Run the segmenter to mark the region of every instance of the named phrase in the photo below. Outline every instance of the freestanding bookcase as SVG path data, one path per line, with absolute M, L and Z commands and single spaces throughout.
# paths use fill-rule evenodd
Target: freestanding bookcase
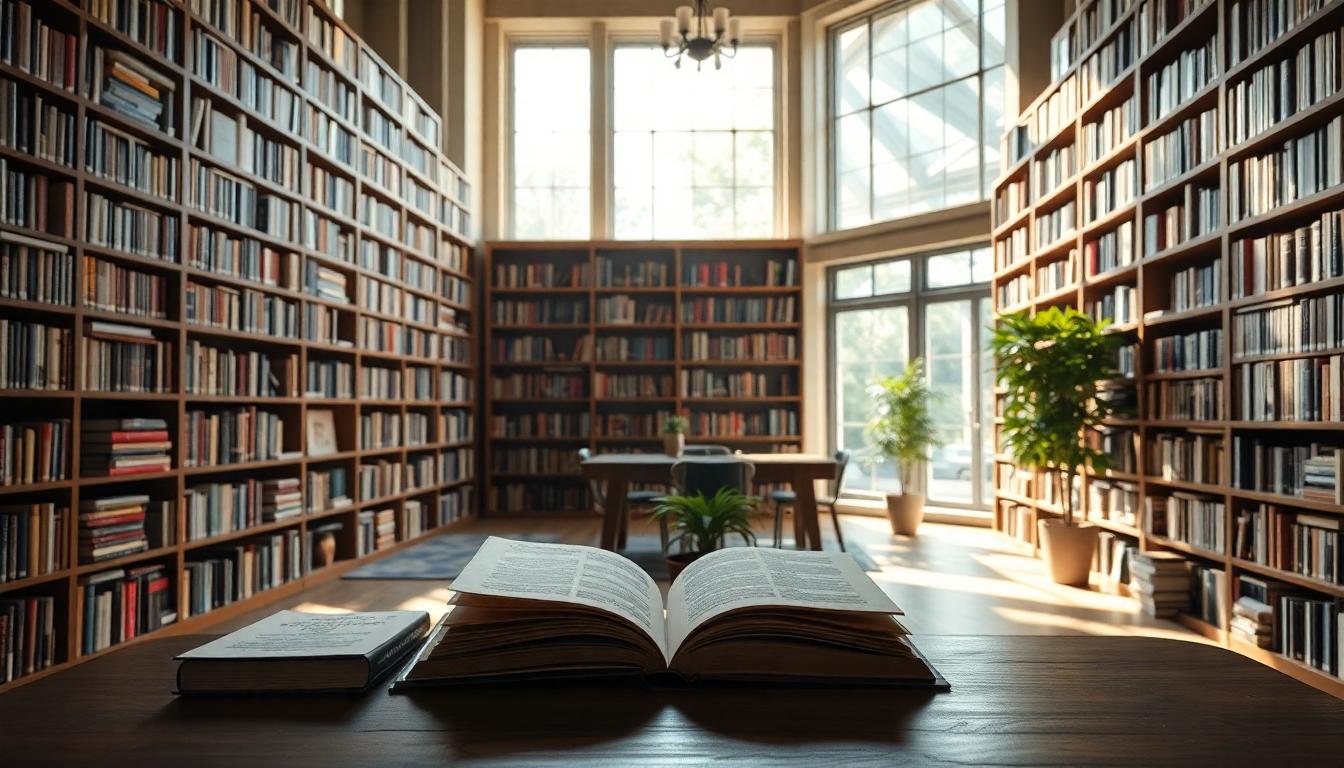
M 1337 548 L 1344 507 L 1321 477 L 1310 483 L 1300 468 L 1305 457 L 1325 466 L 1342 443 L 1337 378 L 1342 337 L 1335 310 L 1344 285 L 1337 229 L 1344 204 L 1340 152 L 1342 3 L 1265 0 L 1097 0 L 1082 3 L 1053 41 L 1052 83 L 1004 136 L 1005 169 L 995 186 L 993 239 L 996 257 L 994 300 L 999 313 L 1069 306 L 1112 321 L 1111 330 L 1130 342 L 1121 359 L 1122 378 L 1101 386 L 1124 409 L 1095 440 L 1115 457 L 1118 467 L 1075 488 L 1089 520 L 1105 529 L 1106 545 L 1179 553 L 1210 579 L 1207 594 L 1195 596 L 1180 622 L 1217 642 L 1338 696 L 1344 687 L 1329 661 L 1315 665 L 1279 641 L 1286 622 L 1302 623 L 1275 605 L 1276 638 L 1267 649 L 1231 636 L 1230 609 L 1246 579 L 1267 582 L 1315 605 L 1336 626 L 1293 625 L 1292 632 L 1316 632 L 1338 648 L 1338 602 L 1344 595 Z M 1036 520 L 1061 513 L 1045 475 L 1023 471 L 1001 454 L 996 461 L 996 527 L 1034 549 Z
M 0 79 L 8 103 L 0 153 L 6 172 L 3 232 L 41 240 L 62 271 L 39 293 L 17 281 L 0 288 L 0 320 L 53 328 L 44 363 L 66 368 L 58 386 L 2 391 L 3 423 L 62 422 L 67 430 L 49 481 L 0 485 L 0 508 L 11 511 L 35 504 L 64 510 L 62 530 L 43 534 L 55 567 L 0 583 L 0 604 L 50 598 L 49 663 L 0 690 L 104 652 L 84 652 L 81 594 L 90 575 L 161 566 L 177 621 L 120 643 L 170 632 L 190 632 L 339 574 L 475 514 L 475 280 L 467 179 L 442 153 L 441 119 L 319 0 L 4 0 Z M 80 507 L 102 498 L 138 494 L 173 505 L 166 531 L 149 549 L 102 562 L 80 561 Z M 108 477 L 83 471 L 81 422 L 132 417 L 165 421 L 172 445 L 169 471 Z M 161 386 L 112 392 L 86 384 L 106 371 L 82 354 L 86 331 L 94 321 L 115 323 L 149 335 L 166 356 Z M 223 495 L 226 485 L 295 478 L 303 494 L 301 514 L 265 523 L 253 510 L 242 528 L 214 517 L 203 530 L 191 530 L 183 497 L 196 488 Z M 187 466 L 187 432 L 194 413 L 217 414 L 248 410 L 279 419 L 275 450 L 220 453 L 264 458 Z M 191 616 L 185 581 L 189 565 L 239 554 L 239 570 L 221 578 L 265 578 L 265 589 L 240 589 L 234 602 Z M 224 368 L 252 353 L 271 360 L 273 375 L 258 392 L 218 387 Z M 343 470 L 347 504 L 322 507 L 310 490 L 331 470 Z M 329 411 L 333 452 L 318 456 L 305 427 L 317 411 Z M 310 532 L 336 521 L 334 563 L 323 568 Z M 103 156 L 92 145 L 111 136 L 127 154 Z M 266 563 L 252 549 L 268 545 Z

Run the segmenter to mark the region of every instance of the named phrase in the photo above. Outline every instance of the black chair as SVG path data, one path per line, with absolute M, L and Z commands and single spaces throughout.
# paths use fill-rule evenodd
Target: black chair
M 629 515 L 636 506 L 651 507 L 666 495 L 664 492 L 649 490 L 629 490 L 626 495 L 627 514 L 625 519 L 619 521 L 618 545 L 624 547 L 628 539 Z M 590 492 L 597 508 L 602 511 L 607 503 L 604 485 L 596 480 L 589 480 Z M 666 550 L 669 536 L 665 518 L 659 518 L 660 541 L 664 550 Z M 591 458 L 591 451 L 587 448 L 582 448 L 577 451 L 580 464 Z
M 840 450 L 835 453 L 836 473 L 834 481 L 833 494 L 816 500 L 818 508 L 826 507 L 830 514 L 841 551 L 846 551 L 836 505 L 841 494 L 845 473 L 852 454 L 846 450 Z M 775 490 L 770 497 L 775 509 L 774 546 L 779 549 L 782 545 L 783 517 L 785 506 L 796 506 L 797 500 L 796 492 L 792 490 Z
M 695 457 L 710 456 L 725 456 L 732 455 L 733 451 L 726 446 L 720 445 L 702 444 L 700 445 L 688 445 L 683 448 L 682 455 Z
M 749 496 L 756 467 L 751 463 L 729 454 L 697 457 L 675 463 L 671 471 L 673 489 L 678 495 L 693 496 L 700 494 L 710 499 L 723 488 L 729 488 Z

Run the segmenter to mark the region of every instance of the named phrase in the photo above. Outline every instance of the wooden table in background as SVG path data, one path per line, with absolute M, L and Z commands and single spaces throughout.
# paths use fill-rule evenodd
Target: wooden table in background
M 673 457 L 663 454 L 613 454 L 599 454 L 581 464 L 584 477 L 606 483 L 606 496 L 601 543 L 602 548 L 614 551 L 624 546 L 628 527 L 626 495 L 632 483 L 669 484 L 672 466 L 682 459 L 700 461 L 727 460 L 744 460 L 755 465 L 754 483 L 788 483 L 798 497 L 794 506 L 794 529 L 796 546 L 800 549 L 822 550 L 815 494 L 814 480 L 834 480 L 836 465 L 833 457 L 821 454 L 790 454 L 786 453 L 740 454 L 718 457 Z
M 1136 637 L 996 636 L 922 636 L 914 640 L 953 685 L 950 693 L 889 689 L 787 687 L 662 690 L 637 686 L 553 684 L 521 687 L 437 689 L 389 696 L 381 687 L 361 696 L 173 697 L 176 654 L 212 639 L 201 635 L 146 641 L 0 695 L 0 765 L 254 766 L 372 766 L 464 764 L 621 766 L 795 763 L 808 766 L 971 765 L 1332 765 L 1344 754 L 1344 703 L 1240 655 L 1208 645 Z

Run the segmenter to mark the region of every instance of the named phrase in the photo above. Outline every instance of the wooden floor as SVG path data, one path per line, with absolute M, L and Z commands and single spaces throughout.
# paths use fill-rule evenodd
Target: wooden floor
M 1172 622 L 1142 616 L 1135 601 L 1117 595 L 1059 586 L 1049 580 L 1042 562 L 1025 554 L 1007 538 L 988 529 L 925 523 L 915 538 L 893 538 L 885 519 L 845 515 L 842 519 L 847 541 L 859 544 L 882 568 L 873 578 L 907 612 L 904 622 L 915 634 L 958 634 L 1139 635 L 1205 642 L 1201 637 Z M 447 584 L 424 581 L 335 580 L 212 627 L 209 631 L 231 631 L 284 607 L 316 611 L 414 609 L 427 610 L 437 620 L 450 593 Z M 473 524 L 472 531 L 502 535 L 543 526 L 566 542 L 597 545 L 600 523 L 595 519 L 533 520 L 486 520 Z M 821 526 L 828 550 L 835 547 L 828 519 Z M 655 529 L 635 522 L 631 534 L 655 534 Z

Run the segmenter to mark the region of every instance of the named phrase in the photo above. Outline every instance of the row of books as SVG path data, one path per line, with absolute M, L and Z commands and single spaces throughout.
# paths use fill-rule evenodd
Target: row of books
M 1150 192 L 1172 180 L 1201 166 L 1211 160 L 1218 153 L 1217 109 L 1212 109 L 1184 121 L 1168 132 L 1143 143 L 1143 169 L 1144 191 Z
M 167 566 L 160 564 L 148 564 L 136 567 L 113 569 L 81 577 L 76 593 L 76 614 L 79 618 L 80 655 L 88 655 L 128 641 L 177 622 L 177 606 Z
M 1227 168 L 1229 221 L 1233 222 L 1268 213 L 1282 206 L 1344 183 L 1344 116 L 1337 116 L 1328 123 L 1304 134 L 1286 140 L 1278 147 L 1270 151 L 1229 163 Z
M 191 70 L 196 77 L 210 86 L 238 100 L 250 114 L 270 122 L 276 130 L 295 135 L 299 134 L 301 117 L 300 100 L 297 93 L 257 69 L 250 60 L 245 59 L 226 43 L 205 29 L 195 25 L 191 29 L 194 54 L 191 58 Z
M 776 373 L 746 372 L 724 373 L 712 370 L 698 369 L 685 369 L 680 372 L 680 392 L 683 397 L 702 398 L 745 398 L 783 396 L 797 395 L 797 379 L 793 373 Z
M 180 223 L 176 215 L 165 214 L 159 210 L 108 198 L 90 189 L 85 194 L 85 236 L 89 244 L 147 258 L 174 262 L 178 260 Z
M 1305 358 L 1249 363 L 1239 367 L 1240 391 L 1239 401 L 1240 419 L 1248 421 L 1339 421 L 1344 419 L 1344 410 L 1340 402 L 1344 380 L 1344 355 L 1334 355 L 1327 357 Z
M 1222 328 L 1210 328 L 1186 333 L 1157 338 L 1154 342 L 1154 372 L 1161 373 L 1206 370 L 1219 368 L 1222 364 Z
M 1111 470 L 1132 474 L 1139 473 L 1138 452 L 1138 433 L 1134 429 L 1115 427 L 1101 427 L 1088 435 L 1088 444 L 1111 458 Z
M 1232 0 L 1228 9 L 1227 26 L 1228 55 L 1232 67 L 1253 57 L 1296 28 L 1328 4 L 1331 0 Z
M 1134 527 L 1137 521 L 1139 506 L 1138 485 L 1127 481 L 1111 481 L 1099 479 L 1091 479 L 1087 485 L 1088 499 L 1088 516 L 1093 519 L 1106 520 Z
M 66 567 L 68 546 L 68 508 L 52 502 L 39 502 L 26 504 L 7 504 L 0 507 L 0 584 L 56 572 Z
M 720 322 L 743 323 L 794 323 L 797 318 L 796 298 L 792 296 L 779 297 L 751 298 L 730 297 L 726 298 L 711 297 L 683 300 L 680 314 L 682 323 L 715 323 Z
M 585 437 L 591 434 L 591 422 L 589 413 L 585 412 L 564 412 L 512 414 L 497 414 L 491 416 L 489 429 L 492 437 L 505 438 Z
M 1106 322 L 1113 325 L 1121 325 L 1136 322 L 1138 318 L 1137 290 L 1135 286 L 1121 284 L 1113 287 L 1109 292 L 1087 302 L 1088 313 L 1098 322 Z
M 129 38 L 171 61 L 177 61 L 181 45 L 179 23 L 180 17 L 176 8 L 159 0 L 91 0 L 89 10 L 92 17 L 118 31 Z
M 280 459 L 292 454 L 285 451 L 284 422 L 280 415 L 249 406 L 231 410 L 215 411 L 187 410 L 183 431 L 184 459 L 186 467 L 206 467 Z
M 587 487 L 559 485 L 549 481 L 544 483 L 511 481 L 502 483 L 493 483 L 487 490 L 487 505 L 490 510 L 505 513 L 535 513 L 540 511 L 586 509 L 591 508 Z
M 91 390 L 115 392 L 163 393 L 171 390 L 173 382 L 174 343 L 170 341 L 157 338 L 152 330 L 147 328 L 103 321 L 86 321 L 82 340 L 82 351 L 84 363 L 84 388 Z
M 0 223 L 16 226 L 63 237 L 70 237 L 74 231 L 74 183 L 41 172 L 28 170 L 26 166 L 12 164 L 9 158 L 0 158 Z
M 0 232 L 0 298 L 31 301 L 68 306 L 73 305 L 74 259 L 66 246 L 10 232 Z
M 1344 584 L 1344 550 L 1340 547 L 1341 521 L 1337 516 L 1296 511 L 1273 504 L 1261 503 L 1252 507 L 1246 506 L 1239 511 L 1235 520 L 1234 553 L 1236 557 L 1268 567 L 1290 572 L 1331 584 Z
M 85 306 L 104 311 L 161 319 L 167 317 L 168 305 L 167 292 L 168 280 L 160 274 L 145 272 L 92 256 L 84 256 L 84 294 Z
M 0 145 L 57 164 L 73 168 L 76 161 L 76 116 L 61 105 L 48 99 L 42 91 L 23 86 L 8 78 L 0 78 Z
M 1344 211 L 1336 210 L 1323 213 L 1308 224 L 1291 229 L 1255 237 L 1233 239 L 1229 245 L 1231 268 L 1231 289 L 1233 298 L 1241 298 L 1290 287 L 1312 283 L 1344 275 Z
M 1337 93 L 1341 86 L 1340 31 L 1334 28 L 1303 42 L 1292 57 L 1267 63 L 1227 89 L 1227 124 L 1229 145 L 1234 146 L 1254 137 L 1281 122 Z
M 593 395 L 598 398 L 636 399 L 643 398 L 665 398 L 672 397 L 674 393 L 673 378 L 670 374 L 617 374 L 598 371 L 593 373 Z M 586 397 L 582 390 L 586 387 L 586 379 L 582 379 L 577 397 Z
M 1220 433 L 1208 434 L 1191 431 L 1183 434 L 1161 433 L 1149 436 L 1147 448 L 1145 452 L 1148 476 L 1164 480 L 1218 485 L 1223 482 L 1222 464 L 1224 448 Z
M 1222 394 L 1223 381 L 1219 377 L 1154 381 L 1148 384 L 1148 418 L 1159 420 L 1207 421 L 1223 419 Z
M 245 530 L 266 523 L 278 522 L 298 517 L 303 513 L 299 479 L 295 478 L 250 479 L 234 482 L 205 483 L 187 488 L 183 500 L 184 518 L 186 522 L 186 540 L 190 542 Z
M 602 287 L 633 288 L 672 287 L 672 265 L 667 261 L 648 259 L 633 263 L 623 259 L 619 260 L 600 255 L 596 259 L 597 286 Z
M 6 683 L 51 667 L 65 654 L 58 652 L 56 628 L 58 624 L 56 599 L 51 596 L 23 596 L 10 598 L 0 598 L 0 683 Z
M 689 414 L 690 433 L 699 436 L 757 436 L 780 437 L 800 435 L 800 419 L 797 409 L 770 408 L 763 411 L 745 412 L 736 410 L 714 411 L 696 411 Z
M 797 284 L 796 259 L 767 259 L 762 263 L 750 264 L 739 261 L 730 262 L 721 260 L 682 264 L 682 285 L 699 287 L 792 286 Z
M 646 300 L 623 295 L 598 298 L 595 310 L 594 321 L 598 323 L 611 324 L 630 324 L 651 325 L 670 324 L 673 320 L 673 308 L 670 303 Z
M 297 302 L 270 293 L 226 285 L 206 284 L 188 280 L 184 300 L 184 318 L 188 323 L 274 337 L 299 338 L 299 306 Z
M 1319 443 L 1300 444 L 1291 438 L 1273 439 L 1235 434 L 1232 440 L 1232 485 L 1239 489 L 1291 496 L 1337 504 L 1341 503 L 1338 467 L 1339 455 L 1336 447 Z
M 499 447 L 492 452 L 492 472 L 504 474 L 577 474 L 579 470 L 579 460 L 577 450 L 561 448 L 528 447 Z
M 358 467 L 358 493 L 360 502 L 364 502 L 402 493 L 407 488 L 405 481 L 411 473 L 407 471 L 407 466 L 401 460 L 385 459 L 379 459 L 363 463 Z
M 516 373 L 496 374 L 491 377 L 491 398 L 542 401 L 575 399 L 588 397 L 589 377 L 587 373 Z M 621 389 L 623 384 L 610 383 L 620 375 L 598 373 L 608 384 L 608 390 Z M 667 385 L 671 389 L 671 376 L 665 376 Z M 609 391 L 607 396 L 617 396 Z M 634 381 L 628 381 L 627 385 L 633 385 Z
M 262 191 L 247 180 L 206 164 L 194 157 L 190 161 L 188 199 L 194 208 L 237 225 L 261 232 L 281 241 L 290 241 L 298 230 L 299 206 L 290 200 Z
M 1234 359 L 1241 359 L 1272 355 L 1323 352 L 1344 348 L 1344 292 L 1320 296 L 1290 298 L 1239 309 L 1232 315 L 1232 355 Z
M 1129 158 L 1095 176 L 1083 180 L 1083 214 L 1085 223 L 1091 223 L 1133 202 L 1138 196 L 1138 165 L 1135 159 Z
M 1182 49 L 1173 60 L 1145 76 L 1145 113 L 1150 121 L 1156 121 L 1175 111 L 1182 104 L 1195 96 L 1216 79 L 1220 71 L 1218 56 L 1218 37 L 1212 34 L 1200 44 Z
M 594 345 L 594 359 L 601 361 L 671 361 L 674 357 L 674 339 L 668 336 L 605 336 L 597 339 Z
M 1135 252 L 1132 221 L 1124 221 L 1114 228 L 1084 242 L 1083 253 L 1084 263 L 1089 277 L 1103 274 L 1132 264 L 1135 259 Z
M 1105 111 L 1093 122 L 1086 123 L 1082 126 L 1080 138 L 1082 149 L 1083 163 L 1090 164 L 1097 162 L 1135 135 L 1139 128 L 1139 112 L 1136 97 L 1131 95 L 1126 101 Z
M 1074 144 L 1068 144 L 1053 149 L 1043 157 L 1032 163 L 1031 172 L 1032 187 L 1036 198 L 1043 198 L 1051 193 L 1073 178 L 1077 170 L 1077 165 Z M 1019 182 L 1019 193 L 1023 199 L 1019 201 L 1024 208 L 1027 203 L 1025 182 Z M 1011 185 L 1005 189 L 1014 189 Z
M 1173 272 L 1171 278 L 1170 309 L 1174 312 L 1181 312 L 1211 306 L 1220 301 L 1222 292 L 1222 259 L 1215 257 L 1210 263 L 1192 266 Z
M 260 177 L 296 194 L 300 192 L 301 186 L 299 150 L 296 146 L 272 138 L 251 128 L 243 118 L 220 110 L 212 99 L 193 96 L 191 105 L 189 142 L 191 146 L 204 152 L 212 159 L 244 173 Z M 308 195 L 314 202 L 326 204 L 327 200 L 319 194 L 323 189 L 313 176 Z M 316 170 L 320 166 L 309 166 Z
M 298 358 L 295 354 L 273 354 L 252 350 L 238 350 L 231 347 L 219 347 L 190 338 L 186 344 L 185 364 L 183 372 L 183 389 L 187 394 L 213 396 L 279 397 L 297 397 L 296 389 Z M 310 377 L 314 365 L 320 365 L 323 361 L 309 360 Z
M 85 170 L 96 177 L 122 185 L 142 194 L 170 202 L 179 199 L 180 170 L 177 156 L 157 150 L 144 141 L 127 132 L 120 130 L 92 117 L 87 117 L 85 125 Z
M 378 510 L 363 510 L 359 512 L 356 529 L 356 550 L 358 555 L 362 556 L 389 548 L 395 544 L 397 540 L 395 511 L 391 508 Z
M 69 477 L 69 442 L 71 438 L 71 422 L 65 418 L 52 420 L 0 424 L 0 486 L 39 484 L 60 481 Z
M 309 469 L 307 479 L 307 506 L 310 514 L 317 514 L 349 506 L 354 492 L 350 484 L 348 470 L 341 465 L 319 469 Z
M 201 559 L 188 560 L 184 565 L 182 589 L 188 618 L 247 598 L 301 577 L 304 573 L 299 530 L 290 529 L 232 546 L 213 548 L 195 555 Z
M 1217 186 L 1210 187 L 1188 184 L 1183 189 L 1183 197 L 1173 202 L 1157 212 L 1144 214 L 1144 257 L 1154 256 L 1170 248 L 1212 232 L 1220 225 L 1219 205 L 1220 191 Z
M 0 356 L 0 389 L 33 389 L 48 390 L 69 389 L 73 376 L 72 356 L 74 340 L 69 328 L 61 328 L 40 324 L 0 318 Z
M 500 299 L 493 302 L 491 309 L 495 324 L 503 325 L 521 325 L 554 323 L 561 324 L 589 323 L 588 308 L 586 299 L 568 299 L 516 300 Z
M 1076 205 L 1073 200 L 1069 200 L 1056 208 L 1047 212 L 1038 212 L 1035 221 L 1035 242 L 1037 249 L 1044 249 L 1066 237 L 1070 237 L 1076 230 L 1077 216 Z
M 1144 500 L 1144 515 L 1143 528 L 1149 534 L 1184 543 L 1203 550 L 1223 554 L 1227 551 L 1225 510 L 1222 500 L 1176 491 L 1167 496 L 1147 495 Z

